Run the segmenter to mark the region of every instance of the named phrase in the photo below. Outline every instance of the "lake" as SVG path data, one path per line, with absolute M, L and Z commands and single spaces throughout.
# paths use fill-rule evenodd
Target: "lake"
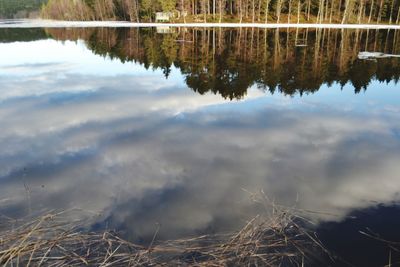
M 180 28 L 160 27 L 156 28 L 66 28 L 0 29 L 0 214 L 14 219 L 54 210 L 78 208 L 95 215 L 90 218 L 90 229 L 116 229 L 125 238 L 141 243 L 149 243 L 158 227 L 157 239 L 163 240 L 236 231 L 257 214 L 267 216 L 272 205 L 290 207 L 315 225 L 315 231 L 325 246 L 338 257 L 333 266 L 381 266 L 400 261 L 400 255 L 394 246 L 367 236 L 359 231 L 393 242 L 400 242 L 400 83 L 400 30 L 342 29 Z

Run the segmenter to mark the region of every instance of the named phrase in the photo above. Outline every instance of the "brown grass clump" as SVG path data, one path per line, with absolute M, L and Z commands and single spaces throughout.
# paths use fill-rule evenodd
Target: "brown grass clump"
M 300 226 L 302 218 L 283 212 L 279 212 L 269 219 L 262 219 L 258 216 L 250 221 L 239 231 L 233 234 L 213 235 L 205 235 L 196 238 L 156 242 L 154 239 L 149 246 L 136 245 L 120 238 L 114 233 L 109 231 L 98 233 L 85 231 L 82 223 L 77 221 L 67 223 L 65 213 L 48 214 L 28 223 L 21 224 L 13 229 L 5 230 L 0 233 L 0 264 L 6 266 L 93 266 L 217 266 L 304 266 L 304 262 L 311 262 L 317 260 L 318 254 L 326 252 L 314 235 Z

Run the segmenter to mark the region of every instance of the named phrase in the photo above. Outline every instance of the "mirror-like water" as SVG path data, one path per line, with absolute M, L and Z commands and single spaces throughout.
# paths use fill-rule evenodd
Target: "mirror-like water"
M 328 247 L 356 266 L 374 266 L 387 264 L 389 249 L 362 236 L 358 232 L 369 228 L 389 240 L 400 241 L 400 231 L 391 225 L 399 225 L 400 212 L 396 205 L 400 199 L 400 84 L 399 31 L 311 29 L 216 29 L 154 28 L 138 29 L 93 28 L 89 29 L 0 29 L 0 211 L 2 215 L 17 217 L 52 209 L 62 210 L 77 207 L 100 215 L 92 222 L 93 228 L 109 227 L 121 231 L 126 238 L 147 242 L 152 238 L 157 224 L 161 225 L 158 238 L 165 239 L 236 230 L 243 226 L 248 219 L 264 211 L 266 207 L 254 201 L 254 194 L 263 194 L 276 204 L 295 207 L 303 211 L 303 215 L 317 224 L 317 230 Z M 363 51 L 384 53 L 376 57 L 363 57 Z M 376 255 L 366 261 L 362 250 Z M 354 253 L 348 253 L 347 247 L 355 248 Z

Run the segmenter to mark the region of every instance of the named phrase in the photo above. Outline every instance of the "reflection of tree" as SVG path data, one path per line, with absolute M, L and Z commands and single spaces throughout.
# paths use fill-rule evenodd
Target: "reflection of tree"
M 349 74 L 350 80 L 355 89 L 355 92 L 359 93 L 362 89 L 366 90 L 371 80 L 376 72 L 376 64 L 370 61 L 361 61 L 356 64 L 349 70 Z
M 367 30 L 299 29 L 292 30 L 243 28 L 237 29 L 182 29 L 170 34 L 158 34 L 154 29 L 103 29 L 81 30 L 80 34 L 60 29 L 49 29 L 48 32 L 57 39 L 65 40 L 66 36 L 74 40 L 81 38 L 85 40 L 87 45 L 94 53 L 113 58 L 119 58 L 122 62 L 133 61 L 143 64 L 146 68 L 162 69 L 167 77 L 173 64 L 181 70 L 189 87 L 200 94 L 211 92 L 230 99 L 238 99 L 243 97 L 250 86 L 255 85 L 261 89 L 290 95 L 316 92 L 324 83 L 328 85 L 338 83 L 342 85 L 349 83 L 353 85 L 356 92 L 366 90 L 371 80 L 388 81 L 393 80 L 397 82 L 400 76 L 400 60 L 395 58 L 380 59 L 376 61 L 357 60 L 358 51 L 377 51 L 392 54 L 400 53 L 399 39 L 400 35 L 398 31 Z
M 47 38 L 47 36 L 44 30 L 39 28 L 26 29 L 22 28 L 15 28 L 17 29 L 9 28 L 0 28 L 0 43 L 17 42 L 29 41 L 43 39 Z

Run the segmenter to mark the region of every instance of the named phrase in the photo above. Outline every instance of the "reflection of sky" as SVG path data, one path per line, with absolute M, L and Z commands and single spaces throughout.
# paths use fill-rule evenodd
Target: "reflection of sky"
M 34 209 L 79 207 L 101 213 L 114 225 L 128 229 L 131 234 L 151 235 L 154 231 L 154 222 L 161 222 L 165 235 L 175 233 L 187 233 L 226 225 L 234 227 L 257 211 L 245 190 L 254 191 L 262 189 L 279 203 L 297 206 L 311 210 L 334 213 L 339 216 L 313 215 L 317 219 L 340 219 L 352 209 L 366 207 L 375 202 L 387 203 L 399 200 L 400 146 L 400 108 L 396 101 L 400 95 L 395 85 L 372 82 L 368 91 L 355 95 L 350 85 L 325 87 L 313 95 L 289 97 L 276 94 L 271 96 L 252 88 L 244 100 L 229 102 L 214 94 L 198 95 L 186 87 L 178 70 L 174 69 L 170 78 L 166 80 L 160 71 L 146 71 L 142 66 L 130 63 L 123 64 L 93 55 L 80 43 L 67 42 L 63 43 L 50 40 L 27 43 L 0 44 L 0 161 L 0 202 L 3 206 L 2 211 L 11 214 L 18 209 L 26 210 L 29 205 Z M 29 188 L 29 195 L 24 186 L 24 182 Z
M 95 55 L 85 48 L 83 41 L 76 42 L 68 41 L 61 42 L 53 40 L 41 40 L 27 44 L 23 42 L 14 43 L 10 45 L 0 43 L 1 55 L 1 66 L 6 66 L 0 74 L 0 77 L 5 77 L 13 78 L 21 76 L 42 74 L 51 71 L 51 66 L 58 65 L 59 69 L 63 68 L 64 72 L 57 72 L 57 75 L 65 75 L 65 71 L 72 74 L 90 75 L 113 76 L 121 75 L 140 76 L 149 76 L 149 71 L 139 65 L 132 63 L 121 64 L 119 60 L 100 57 Z M 172 68 L 171 73 L 168 79 L 180 83 L 182 78 L 176 69 Z M 162 70 L 150 70 L 154 74 L 162 75 Z

